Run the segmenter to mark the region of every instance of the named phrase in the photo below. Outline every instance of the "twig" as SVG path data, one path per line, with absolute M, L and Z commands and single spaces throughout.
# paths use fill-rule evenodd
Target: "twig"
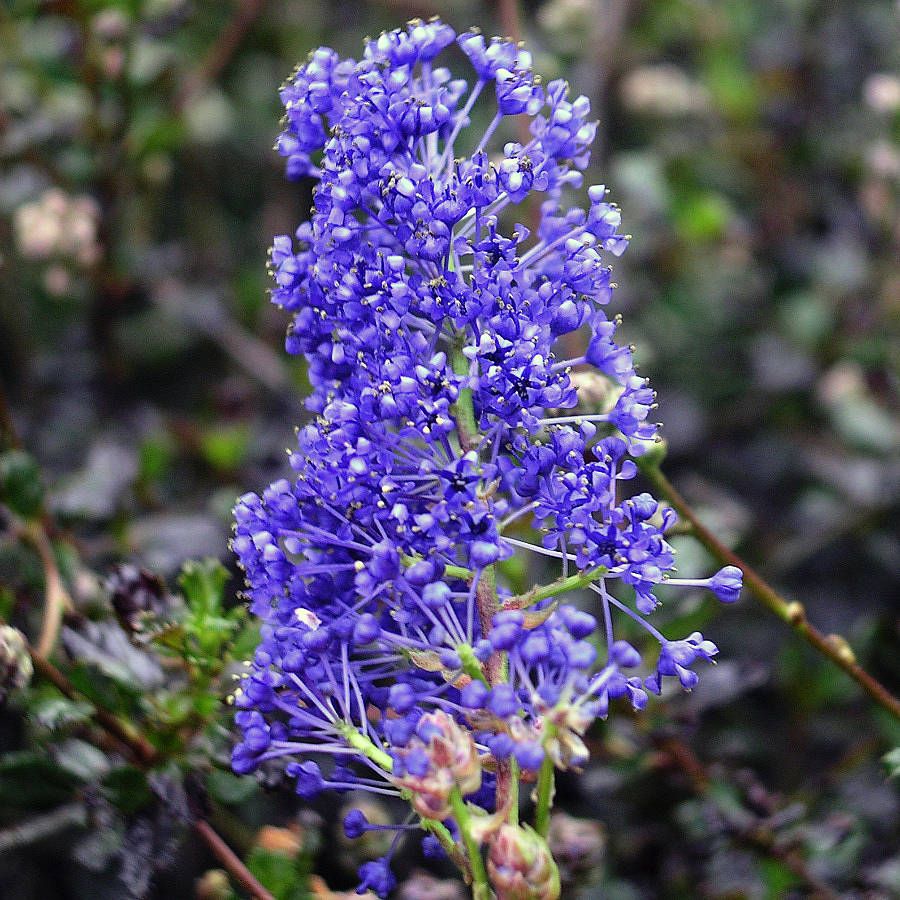
M 151 766 L 159 761 L 159 752 L 129 724 L 111 713 L 93 704 L 92 717 L 99 726 L 112 736 L 143 766 Z M 51 683 L 65 696 L 76 701 L 81 696 L 74 684 L 55 666 L 34 648 L 29 648 L 35 671 L 43 678 Z
M 835 634 L 825 635 L 807 620 L 804 605 L 796 601 L 790 602 L 785 599 L 740 557 L 719 541 L 717 537 L 701 523 L 694 510 L 660 470 L 658 464 L 639 457 L 637 462 L 641 471 L 662 497 L 666 499 L 682 518 L 691 523 L 695 537 L 720 563 L 739 567 L 744 572 L 744 583 L 763 605 L 787 624 L 800 636 L 857 682 L 870 697 L 900 721 L 900 701 L 883 685 L 859 665 L 851 648 L 845 638 Z
M 66 611 L 72 611 L 74 607 L 71 597 L 65 586 L 58 568 L 50 540 L 43 526 L 38 522 L 30 522 L 21 529 L 22 536 L 34 547 L 40 557 L 43 570 L 45 587 L 45 597 L 40 635 L 35 652 L 44 659 L 50 657 L 55 649 L 63 616 Z
M 726 830 L 736 841 L 768 855 L 782 863 L 812 890 L 811 896 L 817 900 L 838 900 L 838 894 L 812 871 L 800 854 L 779 844 L 771 828 L 764 820 L 744 821 L 723 807 L 720 803 L 715 803 Z M 704 764 L 689 745 L 677 737 L 669 736 L 657 741 L 658 746 L 674 765 L 689 776 L 694 792 L 715 802 L 715 797 L 710 790 L 712 780 Z
M 519 43 L 522 39 L 522 30 L 518 4 L 517 0 L 498 0 L 498 15 L 501 26 L 506 36 L 516 43 Z
M 181 112 L 190 100 L 197 95 L 208 85 L 216 80 L 228 64 L 247 33 L 262 11 L 266 0 L 239 0 L 228 21 L 211 46 L 196 70 L 185 78 L 181 90 L 176 94 L 173 104 L 176 111 Z
M 256 900 L 274 900 L 274 896 L 260 884 L 239 858 L 223 839 L 207 821 L 201 818 L 196 820 L 193 828 L 206 844 L 217 859 L 231 876 L 239 884 Z

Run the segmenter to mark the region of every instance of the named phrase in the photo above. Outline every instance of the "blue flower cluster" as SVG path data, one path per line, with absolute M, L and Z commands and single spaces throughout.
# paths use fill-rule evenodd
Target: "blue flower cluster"
M 332 49 L 317 49 L 281 91 L 287 117 L 277 145 L 291 178 L 317 178 L 311 217 L 290 236 L 277 236 L 271 254 L 274 302 L 293 314 L 286 347 L 308 359 L 314 422 L 301 429 L 289 462 L 296 476 L 238 500 L 233 547 L 246 576 L 252 610 L 262 621 L 262 640 L 235 696 L 242 737 L 233 754 L 236 772 L 250 772 L 265 760 L 286 757 L 300 795 L 359 789 L 410 798 L 430 837 L 456 831 L 451 801 L 456 792 L 491 811 L 509 801 L 504 782 L 516 771 L 537 771 L 548 758 L 557 768 L 578 768 L 588 756 L 580 736 L 619 697 L 640 709 L 668 676 L 690 689 L 698 679 L 691 666 L 717 652 L 700 634 L 670 642 L 644 618 L 658 605 L 652 590 L 661 582 L 707 587 L 728 603 L 737 598 L 741 573 L 731 567 L 702 582 L 670 579 L 675 559 L 664 534 L 676 517 L 647 494 L 627 497 L 625 484 L 637 474 L 633 460 L 656 435 L 653 392 L 604 311 L 614 289 L 608 260 L 626 249 L 619 211 L 601 185 L 587 188 L 588 211 L 570 205 L 567 194 L 580 187 L 595 129 L 585 97 L 571 98 L 563 81 L 540 84 L 528 53 L 513 43 L 418 20 L 367 43 L 360 62 L 341 60 Z M 558 559 L 563 573 L 559 588 L 513 597 L 499 582 L 496 565 L 519 551 Z M 614 615 L 631 618 L 661 644 L 654 672 L 641 676 L 642 655 L 615 634 Z M 597 592 L 601 619 L 557 600 L 568 583 Z M 455 78 L 436 60 L 455 43 L 475 71 L 470 83 Z M 531 138 L 493 149 L 491 140 L 518 115 L 528 116 Z M 391 888 L 390 867 L 382 860 L 362 871 L 363 885 L 384 896 Z M 604 384 L 600 406 L 584 409 L 585 378 Z M 575 331 L 588 335 L 584 355 L 562 359 Z M 357 816 L 347 827 L 356 834 L 367 827 Z

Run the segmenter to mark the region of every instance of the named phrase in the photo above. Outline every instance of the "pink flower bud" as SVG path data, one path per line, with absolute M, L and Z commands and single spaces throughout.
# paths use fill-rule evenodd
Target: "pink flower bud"
M 422 716 L 417 727 L 417 736 L 410 741 L 403 756 L 424 751 L 429 763 L 427 771 L 423 774 L 406 773 L 393 779 L 397 785 L 411 792 L 410 801 L 417 812 L 428 818 L 443 820 L 450 815 L 450 794 L 456 786 L 464 796 L 480 789 L 482 773 L 481 764 L 471 733 L 460 725 L 448 714 L 440 710 Z
M 507 824 L 501 827 L 491 845 L 488 858 L 488 872 L 498 900 L 557 900 L 560 896 L 560 882 L 558 870 L 546 842 L 529 826 L 515 826 Z

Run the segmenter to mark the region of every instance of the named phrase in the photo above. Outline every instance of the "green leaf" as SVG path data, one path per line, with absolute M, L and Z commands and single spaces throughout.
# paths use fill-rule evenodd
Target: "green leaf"
M 110 772 L 103 781 L 102 792 L 107 798 L 125 814 L 132 814 L 147 805 L 152 799 L 152 793 L 149 787 L 146 774 L 138 768 L 131 766 L 124 766 Z
M 760 858 L 758 862 L 759 870 L 765 884 L 767 900 L 777 900 L 788 895 L 789 889 L 798 884 L 798 879 L 782 861 L 774 858 Z
M 302 852 L 293 857 L 287 854 L 270 851 L 257 847 L 252 850 L 247 859 L 248 868 L 267 889 L 279 900 L 306 900 L 310 896 L 308 887 L 309 861 L 307 854 Z
M 76 663 L 67 672 L 69 679 L 78 692 L 83 695 L 98 708 L 104 709 L 116 714 L 132 715 L 138 711 L 140 694 L 137 686 L 124 680 L 116 680 L 100 671 L 93 665 L 82 663 Z
M 42 698 L 31 705 L 30 714 L 37 725 L 48 730 L 58 730 L 73 725 L 83 724 L 89 720 L 94 708 L 90 704 L 78 701 L 73 701 L 63 697 L 50 695 Z
M 224 770 L 214 770 L 207 776 L 207 790 L 214 799 L 226 805 L 235 805 L 245 802 L 255 795 L 258 788 L 258 784 L 255 778 L 248 776 L 239 776 Z
M 888 771 L 888 780 L 900 778 L 900 747 L 896 747 L 883 756 L 882 760 Z
M 105 753 L 91 744 L 73 737 L 54 747 L 54 754 L 60 767 L 70 773 L 83 782 L 94 782 L 105 776 L 109 772 L 110 764 Z
M 31 455 L 21 450 L 8 450 L 0 455 L 0 500 L 19 516 L 25 519 L 35 518 L 42 508 L 44 492 L 38 465 Z
M 43 754 L 27 751 L 7 753 L 0 760 L 0 805 L 22 808 L 43 809 L 54 806 L 71 798 L 74 789 L 82 783 L 80 779 Z
M 152 484 L 163 479 L 172 467 L 176 452 L 173 439 L 163 432 L 147 439 L 141 446 L 139 450 L 139 456 L 138 479 L 141 484 L 146 485 Z
M 211 616 L 221 613 L 224 588 L 230 577 L 228 571 L 218 560 L 209 558 L 204 560 L 194 560 L 186 562 L 178 579 L 179 584 L 183 592 L 189 608 L 195 616 Z
M 250 440 L 250 430 L 242 424 L 233 426 L 224 426 L 207 432 L 201 439 L 201 453 L 209 465 L 217 471 L 227 473 L 236 471 L 246 457 Z
M 231 649 L 231 654 L 233 658 L 239 660 L 250 659 L 254 652 L 260 641 L 260 627 L 258 623 L 254 622 L 246 623 L 234 640 Z M 243 608 L 239 608 L 241 620 L 246 619 L 246 610 Z

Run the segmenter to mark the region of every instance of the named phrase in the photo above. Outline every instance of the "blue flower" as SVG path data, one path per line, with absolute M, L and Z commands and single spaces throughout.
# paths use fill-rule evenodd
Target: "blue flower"
M 292 236 L 276 236 L 270 255 L 273 301 L 291 314 L 286 349 L 306 358 L 312 389 L 307 404 L 314 419 L 299 430 L 289 461 L 293 476 L 237 500 L 233 549 L 244 572 L 250 609 L 261 622 L 260 643 L 234 695 L 240 739 L 233 751 L 234 770 L 248 773 L 267 760 L 283 758 L 302 798 L 326 791 L 367 791 L 409 799 L 420 817 L 439 820 L 454 835 L 454 791 L 489 810 L 496 806 L 500 763 L 513 757 L 524 771 L 537 771 L 548 757 L 560 769 L 578 769 L 588 758 L 582 735 L 616 701 L 641 709 L 667 676 L 692 689 L 697 661 L 711 659 L 717 648 L 697 634 L 671 642 L 650 623 L 658 584 L 708 587 L 726 603 L 738 598 L 741 573 L 728 567 L 706 581 L 673 579 L 674 553 L 666 538 L 675 514 L 647 494 L 628 495 L 637 456 L 656 436 L 655 395 L 605 311 L 615 292 L 609 264 L 627 248 L 621 213 L 602 185 L 588 186 L 586 210 L 571 201 L 581 184 L 595 130 L 586 97 L 571 97 L 563 80 L 541 85 L 527 52 L 513 43 L 418 20 L 367 43 L 357 63 L 322 47 L 281 88 L 286 119 L 277 144 L 290 176 L 316 178 L 311 216 Z M 513 598 L 497 579 L 497 563 L 521 551 L 556 560 L 565 576 L 581 572 L 597 597 L 597 616 L 553 599 Z M 642 654 L 616 633 L 620 617 L 630 618 L 661 648 L 654 673 L 641 678 Z M 361 867 L 361 887 L 385 896 L 394 884 L 387 857 Z M 471 86 L 441 65 L 441 54 L 455 39 L 474 70 Z M 528 142 L 502 141 L 513 115 L 530 118 Z M 578 388 L 588 374 L 608 388 L 590 410 Z M 581 330 L 588 338 L 584 355 L 566 359 L 563 338 Z M 376 828 L 357 811 L 344 820 L 349 835 Z M 540 213 L 533 231 L 518 222 L 526 202 Z M 478 101 L 490 109 L 482 133 L 472 128 Z

